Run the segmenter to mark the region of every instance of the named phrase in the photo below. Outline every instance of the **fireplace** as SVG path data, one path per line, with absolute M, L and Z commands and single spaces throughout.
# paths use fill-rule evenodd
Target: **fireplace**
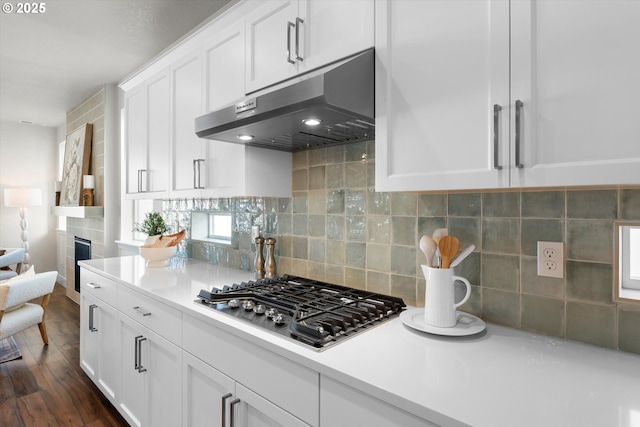
M 75 276 L 75 290 L 80 293 L 80 268 L 78 264 L 78 261 L 86 260 L 91 259 L 91 240 L 85 239 L 74 235 L 74 254 Z

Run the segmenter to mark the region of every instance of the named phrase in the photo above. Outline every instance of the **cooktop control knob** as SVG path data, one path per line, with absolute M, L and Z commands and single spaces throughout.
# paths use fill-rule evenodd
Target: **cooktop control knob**
M 255 304 L 253 301 L 249 300 L 245 300 L 242 305 L 243 307 L 246 311 L 250 311 L 254 309 L 255 305 Z
M 269 307 L 271 308 L 266 309 L 265 313 L 266 317 L 271 318 L 278 312 L 273 307 Z
M 240 305 L 240 301 L 236 299 L 232 299 L 228 301 L 228 306 L 232 308 L 238 308 Z
M 281 313 L 278 313 L 274 315 L 272 319 L 273 321 L 276 325 L 284 325 L 285 321 L 285 315 Z
M 261 304 L 257 304 L 253 309 L 254 313 L 258 314 L 259 315 L 265 314 L 266 308 L 265 306 Z

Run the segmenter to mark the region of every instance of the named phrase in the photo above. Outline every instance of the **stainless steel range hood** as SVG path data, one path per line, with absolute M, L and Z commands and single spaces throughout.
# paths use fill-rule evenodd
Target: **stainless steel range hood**
M 256 97 L 248 97 L 236 104 L 194 119 L 197 137 L 286 151 L 298 151 L 306 149 L 374 139 L 374 50 L 368 50 L 323 73 Z M 321 121 L 315 126 L 304 123 L 311 118 Z

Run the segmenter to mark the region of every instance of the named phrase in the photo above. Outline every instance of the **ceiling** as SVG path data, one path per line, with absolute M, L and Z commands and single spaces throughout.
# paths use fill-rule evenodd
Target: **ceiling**
M 8 3 L 3 2 L 3 12 L 0 16 L 0 120 L 16 122 L 24 121 L 39 125 L 58 127 L 66 122 L 66 113 L 98 90 L 104 83 L 116 83 L 133 72 L 233 0 L 49 0 L 44 3 L 46 10 L 39 14 L 18 14 L 15 10 L 16 2 L 12 2 L 14 9 L 12 13 L 6 13 L 4 9 Z

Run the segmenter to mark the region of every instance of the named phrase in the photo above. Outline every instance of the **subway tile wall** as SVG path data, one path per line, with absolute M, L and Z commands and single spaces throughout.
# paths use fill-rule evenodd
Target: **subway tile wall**
M 228 247 L 192 241 L 187 249 L 193 257 L 249 270 L 253 268 L 255 249 L 250 240 L 250 225 L 259 224 L 266 235 L 276 237 L 278 272 L 295 274 L 402 297 L 410 305 L 423 306 L 425 283 L 419 266 L 425 261 L 417 245 L 421 234 L 431 235 L 436 228 L 448 227 L 450 233 L 460 238 L 462 247 L 475 244 L 476 251 L 456 268 L 456 273 L 469 279 L 473 289 L 471 299 L 461 308 L 490 322 L 542 334 L 582 341 L 600 346 L 640 353 L 640 304 L 616 303 L 613 299 L 613 220 L 640 220 L 640 188 L 585 189 L 423 194 L 397 193 L 377 193 L 374 189 L 374 141 L 294 153 L 293 159 L 293 194 L 292 199 L 247 198 L 188 201 L 181 214 L 172 209 L 172 201 L 165 201 L 166 215 L 182 215 L 187 222 L 189 208 L 218 210 L 227 209 L 235 214 L 233 244 Z M 565 279 L 538 277 L 536 271 L 536 244 L 538 240 L 565 241 L 566 262 Z

